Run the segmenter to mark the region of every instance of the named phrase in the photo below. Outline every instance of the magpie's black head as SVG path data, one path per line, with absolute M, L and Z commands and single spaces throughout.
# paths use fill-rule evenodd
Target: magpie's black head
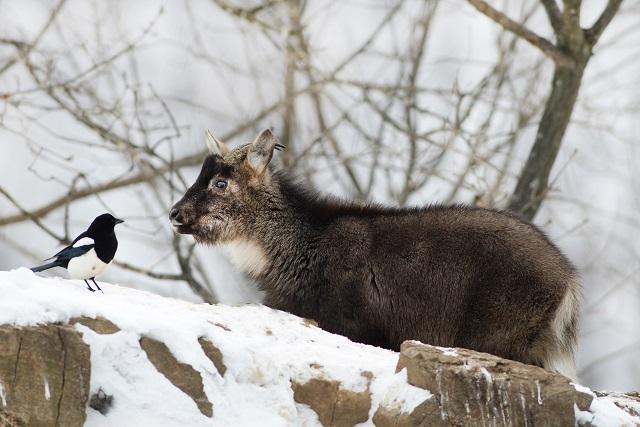
M 110 213 L 105 213 L 95 218 L 87 230 L 87 234 L 91 237 L 96 237 L 113 233 L 115 225 L 124 222 L 123 220 L 113 217 Z

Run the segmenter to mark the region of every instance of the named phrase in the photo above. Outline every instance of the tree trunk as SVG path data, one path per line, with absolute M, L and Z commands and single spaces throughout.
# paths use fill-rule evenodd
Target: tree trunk
M 301 17 L 301 5 L 299 0 L 289 0 L 287 4 L 289 19 L 289 27 L 286 39 L 286 52 L 285 65 L 284 88 L 284 100 L 282 118 L 282 127 L 281 140 L 283 145 L 288 148 L 281 153 L 280 157 L 283 166 L 287 167 L 291 165 L 294 148 L 293 147 L 295 138 L 296 122 L 295 96 L 296 86 L 295 80 L 297 48 L 295 43 L 298 36 L 298 32 L 301 31 L 300 23 Z
M 559 150 L 577 98 L 585 68 L 588 60 L 588 56 L 584 58 L 580 58 L 571 64 L 556 66 L 553 77 L 551 92 L 546 104 L 538 129 L 535 141 L 515 189 L 509 204 L 509 209 L 519 213 L 529 220 L 533 219 L 548 190 L 549 175 Z
M 581 10 L 581 0 L 562 0 L 563 6 L 561 11 L 555 0 L 541 0 L 557 40 L 556 44 L 537 34 L 493 7 L 484 0 L 467 0 L 472 6 L 507 30 L 536 47 L 554 61 L 555 66 L 550 97 L 549 95 L 538 129 L 535 141 L 521 173 L 507 208 L 519 213 L 528 220 L 533 220 L 549 188 L 549 175 L 558 153 L 576 101 L 584 71 L 592 54 L 593 48 L 604 31 L 618 11 L 623 0 L 609 0 L 601 14 L 593 25 L 587 29 L 583 29 L 580 24 Z

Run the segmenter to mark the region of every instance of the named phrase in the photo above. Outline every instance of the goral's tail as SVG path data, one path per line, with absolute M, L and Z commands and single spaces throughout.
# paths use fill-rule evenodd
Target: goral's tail
M 577 343 L 577 334 L 581 297 L 580 287 L 576 278 L 572 278 L 568 284 L 566 292 L 555 314 L 551 327 L 553 339 L 553 345 L 548 354 L 546 359 L 543 363 L 544 367 L 548 370 L 557 372 L 577 382 L 575 362 L 575 355 Z
M 60 266 L 62 265 L 60 261 L 53 261 L 53 262 L 31 268 L 31 271 L 35 272 L 39 272 L 55 267 Z

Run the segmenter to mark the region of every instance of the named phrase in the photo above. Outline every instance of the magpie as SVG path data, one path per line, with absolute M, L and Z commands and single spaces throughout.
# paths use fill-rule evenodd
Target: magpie
M 55 267 L 63 267 L 67 269 L 72 279 L 83 279 L 90 291 L 94 292 L 87 279 L 92 280 L 97 289 L 102 291 L 96 282 L 95 277 L 103 272 L 115 256 L 118 244 L 114 229 L 115 225 L 125 222 L 106 213 L 95 218 L 87 230 L 76 237 L 71 244 L 46 260 L 53 260 L 52 262 L 39 266 L 30 269 L 34 272 L 40 272 Z

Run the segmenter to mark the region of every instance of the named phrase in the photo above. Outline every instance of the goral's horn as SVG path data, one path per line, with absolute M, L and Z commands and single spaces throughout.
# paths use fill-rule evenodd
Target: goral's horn
M 229 150 L 225 143 L 221 141 L 214 136 L 211 131 L 207 129 L 206 132 L 206 143 L 209 150 L 212 154 L 225 155 Z

